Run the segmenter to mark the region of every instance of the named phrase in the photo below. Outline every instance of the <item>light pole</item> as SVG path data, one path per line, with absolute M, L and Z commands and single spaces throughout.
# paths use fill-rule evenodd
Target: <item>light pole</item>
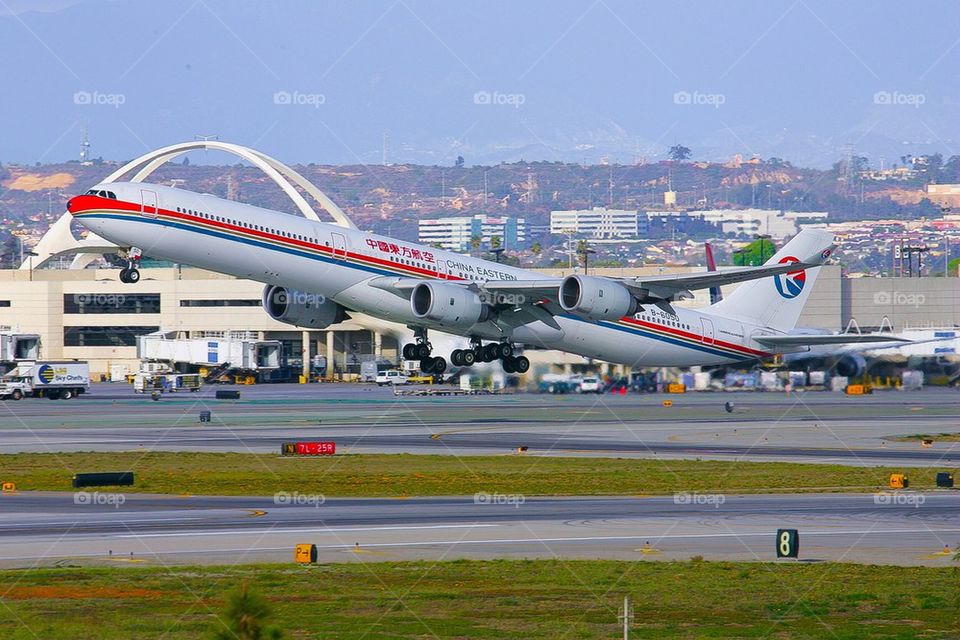
M 765 263 L 765 251 L 764 253 L 765 245 L 765 240 L 772 238 L 769 234 L 755 234 L 755 238 L 760 240 L 760 263 L 761 265 Z
M 26 254 L 29 259 L 29 281 L 33 280 L 32 276 L 33 266 L 33 257 L 40 255 L 35 252 L 31 250 Z
M 501 255 L 506 249 L 499 247 L 490 250 L 495 256 L 496 263 L 501 263 Z
M 584 271 L 584 275 L 588 275 L 588 265 L 589 255 L 597 253 L 596 251 L 585 246 L 582 252 L 583 260 Z

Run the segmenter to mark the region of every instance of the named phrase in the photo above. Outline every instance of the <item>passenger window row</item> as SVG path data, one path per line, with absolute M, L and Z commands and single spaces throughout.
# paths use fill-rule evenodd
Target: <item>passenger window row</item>
M 181 207 L 176 207 L 177 212 L 184 213 L 215 221 L 227 223 L 239 227 L 266 232 L 297 240 L 316 243 L 316 238 L 308 237 L 303 235 L 253 224 L 243 221 L 236 220 Z

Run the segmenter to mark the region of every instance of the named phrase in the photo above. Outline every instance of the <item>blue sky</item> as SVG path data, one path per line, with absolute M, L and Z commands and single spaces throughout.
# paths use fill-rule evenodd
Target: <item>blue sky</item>
M 783 157 L 808 166 L 829 166 L 850 148 L 888 166 L 907 153 L 960 153 L 960 36 L 958 3 L 797 2 L 647 3 L 614 1 L 442 2 L 407 0 L 356 3 L 301 0 L 271 3 L 218 0 L 0 0 L 0 50 L 6 63 L 0 162 L 58 161 L 77 157 L 82 127 L 88 129 L 95 156 L 126 159 L 153 148 L 205 134 L 256 147 L 287 162 L 372 163 L 386 161 L 450 164 L 461 154 L 469 165 L 513 160 L 614 161 L 659 160 L 674 142 L 693 148 L 695 159 L 723 159 L 735 154 Z

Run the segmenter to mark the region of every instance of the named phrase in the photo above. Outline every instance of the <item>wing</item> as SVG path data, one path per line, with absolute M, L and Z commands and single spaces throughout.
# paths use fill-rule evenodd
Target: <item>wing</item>
M 598 276 L 588 276 L 615 282 L 626 288 L 639 304 L 652 304 L 674 313 L 669 302 L 692 296 L 692 291 L 783 274 L 820 265 L 832 253 L 829 249 L 816 256 L 799 262 L 739 268 L 711 272 L 646 276 L 635 278 L 605 278 Z M 526 280 L 446 281 L 450 284 L 473 290 L 495 309 L 497 316 L 496 323 L 503 328 L 520 326 L 537 321 L 541 321 L 556 329 L 560 327 L 552 317 L 563 313 L 558 300 L 562 277 Z M 413 289 L 424 280 L 414 278 L 379 276 L 367 281 L 370 285 L 403 297 L 409 297 Z

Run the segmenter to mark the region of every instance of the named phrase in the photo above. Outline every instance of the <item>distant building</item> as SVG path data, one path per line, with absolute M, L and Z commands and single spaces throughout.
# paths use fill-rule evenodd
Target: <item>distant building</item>
M 798 212 L 750 208 L 748 209 L 724 209 L 687 211 L 686 215 L 719 225 L 723 234 L 731 233 L 750 236 L 757 234 L 766 234 L 775 239 L 782 239 L 793 235 L 799 231 L 799 225 L 826 224 L 828 212 Z
M 599 238 L 636 238 L 638 234 L 638 211 L 631 210 L 608 209 L 604 207 L 595 207 L 591 209 L 559 211 L 551 211 L 550 222 L 550 233 L 565 235 L 569 234 Z
M 527 236 L 526 224 L 524 218 L 497 217 L 479 214 L 471 216 L 419 220 L 418 229 L 418 239 L 421 244 L 438 245 L 445 249 L 456 251 L 468 251 L 471 247 L 471 242 L 474 237 L 479 237 L 484 245 L 489 246 L 493 237 L 499 237 L 503 248 L 510 250 L 522 249 L 526 244 Z
M 926 194 L 930 201 L 941 207 L 953 208 L 960 207 L 960 184 L 928 184 L 926 187 Z

